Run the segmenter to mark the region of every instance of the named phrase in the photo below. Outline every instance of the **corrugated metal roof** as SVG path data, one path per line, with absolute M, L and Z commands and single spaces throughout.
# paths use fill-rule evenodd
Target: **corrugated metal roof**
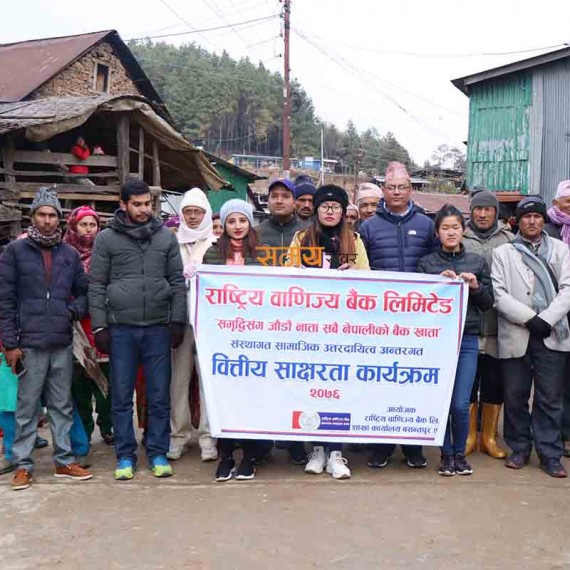
M 104 103 L 121 97 L 105 94 L 96 96 L 76 97 L 57 97 L 12 103 L 0 103 L 0 135 L 13 131 L 46 123 L 51 123 L 77 117 L 94 110 Z M 145 100 L 144 98 L 139 97 L 136 99 Z M 129 95 L 128 98 L 136 98 Z
M 444 205 L 449 204 L 454 206 L 460 210 L 464 215 L 468 215 L 470 211 L 469 206 L 469 196 L 462 194 L 428 193 L 422 192 L 412 192 L 412 201 L 420 206 L 429 214 L 438 212 Z
M 42 39 L 0 45 L 0 101 L 14 102 L 19 101 L 28 95 L 78 58 L 93 46 L 109 35 L 112 31 L 103 31 L 80 35 L 56 38 Z
M 494 68 L 450 81 L 454 86 L 467 95 L 471 86 L 480 82 L 499 77 L 509 74 L 526 70 L 540 66 L 562 59 L 570 57 L 570 46 L 557 50 Z

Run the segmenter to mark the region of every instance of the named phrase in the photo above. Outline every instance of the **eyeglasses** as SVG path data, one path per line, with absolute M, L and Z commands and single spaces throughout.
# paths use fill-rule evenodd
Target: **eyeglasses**
M 320 204 L 318 207 L 318 211 L 322 213 L 327 213 L 330 211 L 333 213 L 338 213 L 342 212 L 342 206 L 339 204 L 328 205 L 326 204 Z
M 389 185 L 384 187 L 385 191 L 392 192 L 396 191 L 397 190 L 401 192 L 410 189 L 410 185 L 406 185 L 396 186 Z
M 184 208 L 183 213 L 185 216 L 192 217 L 198 217 L 205 214 L 205 210 L 198 208 L 194 209 L 188 208 Z

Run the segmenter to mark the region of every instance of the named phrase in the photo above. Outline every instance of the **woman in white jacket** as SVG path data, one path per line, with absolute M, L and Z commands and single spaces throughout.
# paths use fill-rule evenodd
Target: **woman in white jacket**
M 191 410 L 189 402 L 189 391 L 190 383 L 195 363 L 197 367 L 194 331 L 189 324 L 182 345 L 173 351 L 172 364 L 171 395 L 171 440 L 168 456 L 171 460 L 179 459 L 188 449 L 192 434 Z M 212 231 L 212 210 L 207 198 L 203 191 L 198 188 L 193 188 L 185 193 L 179 210 L 180 226 L 176 235 L 179 242 L 181 254 L 186 274 L 193 272 L 193 266 L 201 263 L 205 253 L 216 239 Z M 216 461 L 218 456 L 215 440 L 211 438 L 202 388 L 200 380 L 200 419 L 198 433 L 202 461 Z

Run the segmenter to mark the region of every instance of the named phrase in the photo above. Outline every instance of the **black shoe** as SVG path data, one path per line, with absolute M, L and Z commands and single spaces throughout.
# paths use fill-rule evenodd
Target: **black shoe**
M 271 454 L 271 449 L 265 449 L 259 451 L 256 456 L 251 458 L 251 462 L 255 465 L 260 465 L 265 463 L 271 460 L 272 455 Z
M 255 469 L 253 460 L 244 457 L 241 462 L 237 470 L 236 477 L 237 480 L 252 480 L 255 476 Z
M 425 457 L 421 453 L 406 456 L 405 460 L 408 467 L 418 469 L 427 467 L 427 461 Z
M 48 440 L 38 435 L 36 438 L 35 445 L 34 444 L 35 449 L 41 449 L 47 447 L 48 447 L 49 443 Z
M 109 446 L 115 445 L 114 444 L 114 435 L 111 431 L 111 433 L 108 433 L 102 434 L 102 438 L 105 444 Z
M 473 470 L 470 464 L 466 461 L 465 455 L 461 454 L 456 454 L 454 459 L 455 465 L 455 471 L 457 475 L 465 476 L 473 474 Z
M 288 449 L 290 461 L 295 465 L 305 465 L 308 460 L 307 454 L 305 450 L 303 442 L 295 442 L 294 444 L 290 445 Z
M 455 475 L 456 473 L 454 457 L 452 455 L 442 454 L 441 459 L 439 470 L 438 472 L 440 476 L 450 477 Z
M 220 458 L 220 460 L 216 471 L 215 478 L 216 481 L 221 482 L 231 479 L 235 470 L 235 460 L 231 457 Z
M 387 466 L 390 459 L 391 458 L 387 456 L 381 451 L 375 450 L 372 454 L 367 461 L 367 465 L 372 468 L 383 468 Z
M 519 452 L 515 452 L 506 458 L 505 462 L 505 466 L 508 468 L 515 469 L 519 470 L 529 463 L 530 457 L 530 453 Z
M 562 464 L 558 459 L 547 459 L 545 458 L 540 460 L 540 468 L 546 472 L 550 476 L 556 478 L 566 478 L 568 475 L 566 470 Z

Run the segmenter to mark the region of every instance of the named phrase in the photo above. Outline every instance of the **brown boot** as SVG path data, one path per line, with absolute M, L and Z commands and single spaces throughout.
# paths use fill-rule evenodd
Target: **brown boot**
M 494 458 L 501 459 L 506 457 L 507 453 L 497 443 L 496 439 L 497 433 L 498 421 L 501 409 L 501 405 L 486 403 L 482 403 L 482 417 L 481 436 L 480 447 L 481 451 Z
M 468 437 L 466 442 L 465 455 L 469 455 L 477 449 L 477 414 L 478 408 L 477 403 L 471 403 L 470 406 L 470 424 Z

